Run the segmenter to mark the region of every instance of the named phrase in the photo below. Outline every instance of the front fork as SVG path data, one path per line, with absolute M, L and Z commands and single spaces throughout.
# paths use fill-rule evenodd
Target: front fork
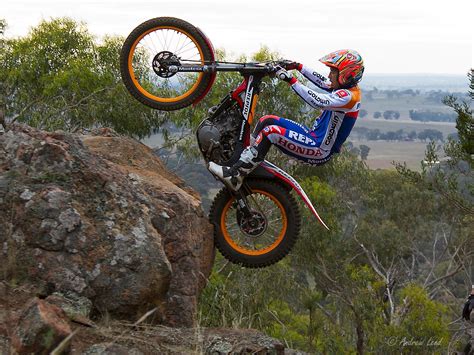
M 234 191 L 231 192 L 235 195 L 235 201 L 237 205 L 237 210 L 241 213 L 242 213 L 243 217 L 248 218 L 252 217 L 251 209 L 250 208 L 248 204 L 247 197 L 243 191 L 243 187 L 236 192 Z

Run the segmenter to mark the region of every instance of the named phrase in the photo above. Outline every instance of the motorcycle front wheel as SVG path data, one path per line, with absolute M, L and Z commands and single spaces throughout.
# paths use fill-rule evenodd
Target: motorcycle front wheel
M 257 268 L 271 265 L 279 261 L 289 253 L 297 240 L 300 228 L 300 215 L 298 205 L 289 191 L 279 184 L 269 180 L 251 179 L 246 179 L 243 186 L 252 215 L 245 217 L 240 210 L 235 197 L 225 187 L 216 196 L 211 207 L 210 219 L 214 226 L 215 245 L 224 257 L 232 262 L 246 267 Z
M 155 109 L 168 111 L 181 109 L 194 103 L 206 90 L 211 83 L 212 74 L 201 72 L 173 72 L 167 68 L 171 66 L 178 66 L 186 64 L 199 66 L 210 62 L 215 58 L 211 43 L 198 28 L 181 19 L 169 17 L 159 17 L 147 21 L 141 24 L 132 31 L 123 44 L 120 56 L 120 67 L 123 82 L 131 95 L 144 104 Z

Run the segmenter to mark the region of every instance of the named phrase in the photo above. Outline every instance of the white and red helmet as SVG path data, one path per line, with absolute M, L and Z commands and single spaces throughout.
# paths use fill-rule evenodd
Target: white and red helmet
M 362 58 L 358 52 L 354 50 L 346 49 L 334 51 L 318 60 L 327 66 L 335 68 L 339 70 L 338 83 L 343 87 L 350 87 L 356 85 L 362 78 L 364 70 L 364 64 Z

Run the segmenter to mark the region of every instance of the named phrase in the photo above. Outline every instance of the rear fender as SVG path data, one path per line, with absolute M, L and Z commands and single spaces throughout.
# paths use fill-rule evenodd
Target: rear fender
M 254 170 L 256 177 L 262 177 L 267 178 L 271 177 L 280 180 L 285 184 L 291 187 L 303 200 L 306 205 L 312 213 L 325 228 L 329 230 L 328 226 L 324 222 L 321 218 L 308 197 L 305 192 L 296 180 L 290 175 L 275 165 L 265 160 L 266 161 L 262 162 L 258 168 Z M 254 176 L 253 171 L 251 176 Z

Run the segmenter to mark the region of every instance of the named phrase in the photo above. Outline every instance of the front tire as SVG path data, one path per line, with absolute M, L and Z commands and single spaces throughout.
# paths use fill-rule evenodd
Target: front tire
M 297 240 L 300 228 L 300 215 L 297 203 L 289 191 L 279 184 L 269 180 L 254 179 L 246 178 L 242 189 L 246 188 L 249 192 L 247 199 L 252 212 L 255 216 L 253 228 L 239 213 L 235 199 L 228 189 L 224 188 L 216 196 L 211 207 L 210 219 L 214 226 L 215 245 L 225 258 L 232 262 L 246 267 L 257 268 L 271 265 L 279 261 L 289 253 Z
M 202 65 L 213 60 L 214 54 L 212 47 L 201 31 L 189 23 L 178 18 L 166 17 L 159 17 L 147 21 L 141 24 L 132 31 L 123 44 L 120 56 L 120 67 L 123 82 L 131 95 L 144 104 L 155 109 L 168 111 L 181 109 L 194 103 L 206 90 L 211 83 L 212 74 L 201 72 L 183 73 L 185 72 L 172 73 L 160 67 L 160 60 L 166 57 L 168 59 L 174 56 L 177 62 L 198 65 Z

